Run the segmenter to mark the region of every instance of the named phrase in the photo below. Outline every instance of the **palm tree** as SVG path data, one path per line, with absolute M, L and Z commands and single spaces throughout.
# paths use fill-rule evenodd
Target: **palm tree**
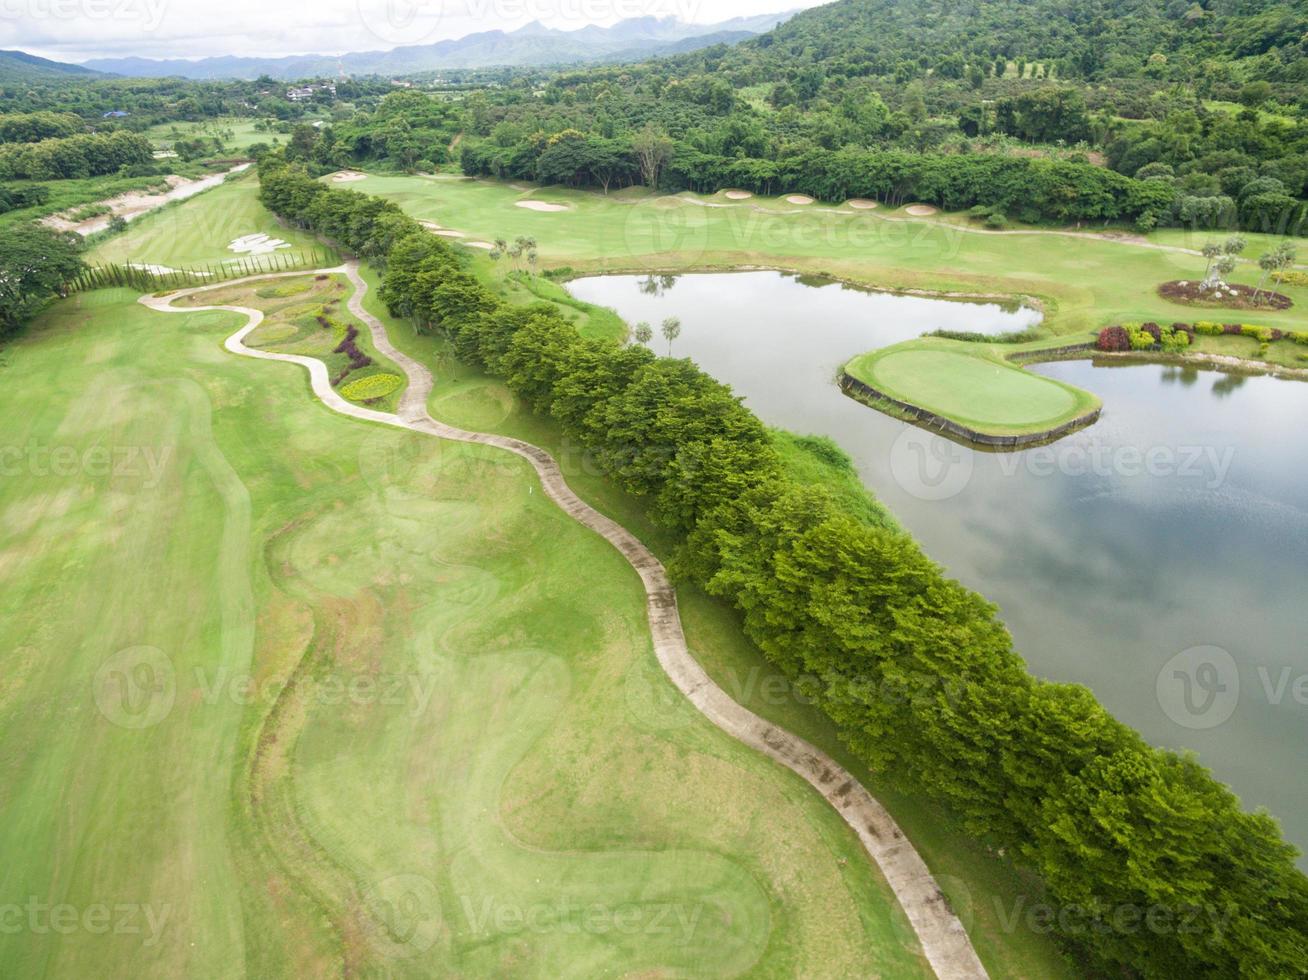
M 643 345 L 648 345 L 653 336 L 653 331 L 651 326 L 647 321 L 642 321 L 637 323 L 634 329 L 634 337 L 637 342 Z
M 529 266 L 534 276 L 538 255 L 538 254 L 535 248 L 531 247 L 527 251 L 526 255 Z
M 661 328 L 661 332 L 663 336 L 668 342 L 668 354 L 671 355 L 673 341 L 679 336 L 681 329 L 681 323 L 678 317 L 668 317 L 662 321 Z

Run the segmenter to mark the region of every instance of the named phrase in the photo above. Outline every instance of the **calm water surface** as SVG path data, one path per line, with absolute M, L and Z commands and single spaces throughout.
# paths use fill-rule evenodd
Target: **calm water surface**
M 874 293 L 774 272 L 687 275 L 663 280 L 631 276 L 593 277 L 569 284 L 575 296 L 616 309 L 630 324 L 646 319 L 656 328 L 652 348 L 667 354 L 658 326 L 666 316 L 680 317 L 683 330 L 671 349 L 734 387 L 766 422 L 798 432 L 828 434 L 852 456 L 863 480 L 950 573 L 997 603 L 1033 673 L 1089 686 L 1109 709 L 1158 745 L 1192 750 L 1251 807 L 1266 806 L 1300 849 L 1308 845 L 1308 383 L 1145 364 L 1109 367 L 1075 360 L 1038 366 L 1038 372 L 1092 390 L 1105 401 L 1101 422 L 1051 446 L 1006 454 L 975 452 L 873 411 L 841 395 L 834 382 L 838 367 L 854 354 L 943 327 L 993 333 L 1026 328 L 1040 319 L 1034 311 Z

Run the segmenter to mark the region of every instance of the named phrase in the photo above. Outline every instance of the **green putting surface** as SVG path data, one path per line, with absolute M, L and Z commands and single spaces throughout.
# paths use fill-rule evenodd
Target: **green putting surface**
M 1089 393 L 1016 367 L 988 353 L 988 349 L 962 345 L 913 341 L 862 356 L 851 361 L 846 370 L 851 376 L 888 396 L 987 434 L 1025 433 L 1052 428 L 1092 411 L 1099 401 Z

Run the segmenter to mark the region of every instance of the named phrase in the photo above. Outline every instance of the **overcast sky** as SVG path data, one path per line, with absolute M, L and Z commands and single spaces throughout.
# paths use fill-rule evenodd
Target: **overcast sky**
M 298 0 L 0 0 L 0 48 L 21 50 L 62 61 L 134 55 L 156 58 L 195 58 L 227 54 L 270 56 L 386 49 L 400 45 L 426 43 L 492 29 L 511 30 L 536 20 L 565 31 L 642 16 L 675 16 L 690 22 L 713 23 L 739 16 L 777 12 L 816 5 L 824 0 Z

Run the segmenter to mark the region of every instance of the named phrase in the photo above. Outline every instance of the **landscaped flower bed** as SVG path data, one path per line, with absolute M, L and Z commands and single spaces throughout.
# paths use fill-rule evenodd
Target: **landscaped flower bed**
M 1219 323 L 1208 321 L 1199 321 L 1193 324 L 1174 323 L 1169 327 L 1150 322 L 1139 324 L 1129 323 L 1104 327 L 1099 333 L 1095 347 L 1102 352 L 1118 352 L 1159 350 L 1167 352 L 1182 352 L 1193 343 L 1196 335 L 1213 336 L 1243 336 L 1260 342 L 1259 354 L 1263 355 L 1271 343 L 1284 340 L 1308 347 L 1308 331 L 1284 331 L 1277 328 L 1237 323 Z
M 1266 289 L 1258 290 L 1248 285 L 1220 283 L 1213 285 L 1206 285 L 1200 280 L 1190 281 L 1183 280 L 1163 283 L 1158 290 L 1160 296 L 1172 302 L 1198 306 L 1249 309 L 1284 310 L 1293 305 L 1289 296 Z

